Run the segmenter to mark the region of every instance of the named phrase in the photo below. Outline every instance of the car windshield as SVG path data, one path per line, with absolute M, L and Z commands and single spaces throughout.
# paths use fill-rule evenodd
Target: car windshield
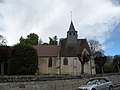
M 87 82 L 86 85 L 92 85 L 97 84 L 97 80 L 91 80 Z

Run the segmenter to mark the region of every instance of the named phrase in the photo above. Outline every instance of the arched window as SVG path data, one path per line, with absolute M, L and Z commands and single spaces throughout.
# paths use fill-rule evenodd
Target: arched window
M 49 57 L 48 62 L 48 67 L 52 67 L 52 57 Z
M 72 34 L 75 35 L 75 33 Z
M 63 65 L 68 65 L 68 59 L 65 57 L 63 61 Z

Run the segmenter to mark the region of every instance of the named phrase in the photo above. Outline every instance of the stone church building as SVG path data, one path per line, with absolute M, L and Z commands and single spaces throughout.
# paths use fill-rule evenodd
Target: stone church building
M 88 43 L 86 39 L 78 39 L 78 32 L 76 31 L 72 21 L 71 19 L 71 23 L 68 31 L 67 32 L 67 37 L 65 38 L 60 39 L 59 41 L 59 45 L 37 45 L 33 47 L 37 50 L 39 59 L 38 62 L 38 72 L 39 76 L 41 74 L 63 74 L 76 75 L 80 75 L 81 71 L 81 63 L 77 57 L 78 52 L 80 54 L 81 54 L 85 53 L 90 54 L 91 51 L 90 50 Z M 89 62 L 85 63 L 84 68 L 84 73 L 89 74 L 95 74 L 94 61 L 91 59 Z

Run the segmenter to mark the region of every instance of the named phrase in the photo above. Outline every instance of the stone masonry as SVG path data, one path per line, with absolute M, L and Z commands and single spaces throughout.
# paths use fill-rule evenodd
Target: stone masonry
M 35 80 L 29 81 L 26 80 L 26 82 L 20 81 L 19 82 L 15 80 L 12 82 L 13 81 L 9 82 L 1 82 L 0 85 L 0 90 L 76 90 L 78 86 L 83 85 L 86 81 L 90 79 L 92 77 L 81 77 L 83 78 L 78 79 L 80 78 L 76 78 L 72 79 L 72 78 L 67 79 L 63 80 L 65 79 L 58 80 L 54 79 L 56 80 L 48 80 L 48 81 L 46 80 L 34 81 Z M 110 80 L 112 80 L 114 85 L 120 84 L 120 75 L 116 74 L 117 75 L 107 75 L 101 76 L 100 74 L 100 77 L 104 77 Z M 99 76 L 96 76 L 93 78 L 97 77 Z

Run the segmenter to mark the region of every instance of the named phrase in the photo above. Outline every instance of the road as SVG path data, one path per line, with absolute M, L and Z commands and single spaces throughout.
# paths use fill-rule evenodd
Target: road
M 120 87 L 116 87 L 116 88 L 113 89 L 115 90 L 120 90 Z

